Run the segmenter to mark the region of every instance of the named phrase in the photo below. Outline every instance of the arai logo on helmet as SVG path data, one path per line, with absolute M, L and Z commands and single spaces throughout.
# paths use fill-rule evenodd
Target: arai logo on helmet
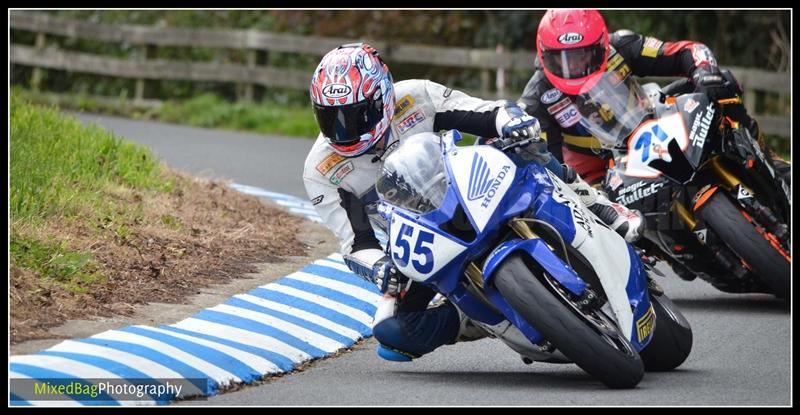
M 559 43 L 567 45 L 575 44 L 583 40 L 583 36 L 581 34 L 572 32 L 568 32 L 561 35 L 558 39 Z
M 352 90 L 350 86 L 343 84 L 330 84 L 325 86 L 322 91 L 323 95 L 329 98 L 340 98 L 348 95 Z

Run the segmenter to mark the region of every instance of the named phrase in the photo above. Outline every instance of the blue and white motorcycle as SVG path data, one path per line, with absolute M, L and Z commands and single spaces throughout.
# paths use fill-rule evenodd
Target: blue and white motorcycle
M 499 150 L 490 146 L 455 146 L 461 135 L 454 130 L 444 134 L 422 133 L 408 138 L 385 160 L 376 188 L 381 199 L 379 210 L 388 223 L 389 247 L 394 265 L 414 283 L 426 284 L 444 296 L 482 328 L 520 354 L 526 363 L 534 361 L 557 363 L 573 362 L 611 388 L 631 388 L 639 383 L 645 370 L 670 370 L 682 364 L 691 351 L 692 332 L 687 320 L 654 282 L 648 282 L 647 270 L 634 249 L 586 208 L 575 193 L 560 179 L 536 163 L 518 168 L 504 152 L 527 142 L 521 142 Z

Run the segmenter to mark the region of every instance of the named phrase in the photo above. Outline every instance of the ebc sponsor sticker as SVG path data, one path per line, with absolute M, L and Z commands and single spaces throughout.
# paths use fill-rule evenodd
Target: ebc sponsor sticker
M 581 117 L 576 106 L 577 105 L 572 104 L 554 116 L 557 122 L 561 127 L 566 128 L 570 127 L 574 125 L 579 121 Z

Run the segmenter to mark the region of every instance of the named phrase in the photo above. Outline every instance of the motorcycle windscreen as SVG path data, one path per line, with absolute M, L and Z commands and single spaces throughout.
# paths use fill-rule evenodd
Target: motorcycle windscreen
M 448 187 L 444 163 L 442 157 L 440 143 L 440 137 L 433 133 L 420 133 L 405 139 L 387 158 L 382 165 L 376 185 L 376 190 L 380 198 L 391 205 L 416 213 L 423 214 L 428 213 L 439 208 L 443 201 Z
M 575 103 L 581 116 L 579 122 L 585 128 L 607 148 L 612 148 L 618 145 L 624 145 L 627 138 L 652 111 L 652 104 L 647 95 L 631 75 L 625 63 L 621 67 L 606 71 L 595 85 L 587 91 L 575 96 Z

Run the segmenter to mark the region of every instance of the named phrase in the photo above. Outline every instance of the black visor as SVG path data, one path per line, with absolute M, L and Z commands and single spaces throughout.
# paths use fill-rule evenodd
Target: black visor
M 603 63 L 605 56 L 605 48 L 601 38 L 599 42 L 585 47 L 570 49 L 546 49 L 542 44 L 542 50 L 543 66 L 557 77 L 567 79 L 574 79 L 586 77 L 599 70 Z
M 368 101 L 342 106 L 322 106 L 313 103 L 314 114 L 321 131 L 332 143 L 344 145 L 354 144 L 359 141 L 360 136 L 371 131 L 381 119 L 383 115 L 383 104 L 382 99 Z

